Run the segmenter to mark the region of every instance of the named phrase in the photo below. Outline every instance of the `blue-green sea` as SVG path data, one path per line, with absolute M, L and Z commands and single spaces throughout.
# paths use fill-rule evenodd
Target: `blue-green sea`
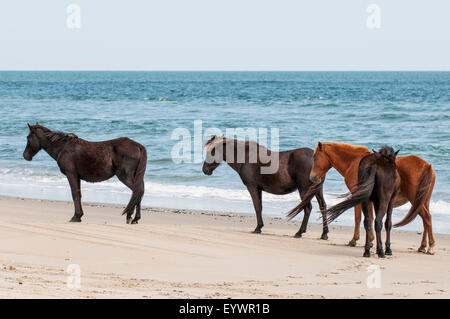
M 301 147 L 314 148 L 318 141 L 332 141 L 363 145 L 374 149 L 386 144 L 400 150 L 400 155 L 416 154 L 432 164 L 437 177 L 431 205 L 434 227 L 437 232 L 450 233 L 450 72 L 18 72 L 0 72 L 0 195 L 48 199 L 71 200 L 70 190 L 55 161 L 42 151 L 29 163 L 22 158 L 28 132 L 26 124 L 38 122 L 52 129 L 75 133 L 86 140 L 103 140 L 127 136 L 143 144 L 149 150 L 144 205 L 151 206 L 254 213 L 250 198 L 236 173 L 225 165 L 221 165 L 212 176 L 203 176 L 201 163 L 175 163 L 171 156 L 172 149 L 179 140 L 170 138 L 176 128 L 185 128 L 194 136 L 194 121 L 202 121 L 203 130 L 214 127 L 224 130 L 228 128 L 258 128 L 279 128 L 279 150 L 286 150 Z M 115 178 L 99 184 L 82 183 L 83 201 L 127 203 L 131 192 Z M 299 194 L 293 193 L 285 196 L 263 195 L 263 214 L 282 217 L 284 212 L 296 205 Z M 325 191 L 328 204 L 337 203 L 337 195 L 347 192 L 342 177 L 333 169 L 327 176 Z M 394 210 L 394 220 L 399 220 L 409 208 L 409 204 Z M 349 211 L 340 218 L 339 224 L 352 224 L 353 213 Z M 421 222 L 419 218 L 405 229 L 422 230 Z M 209 136 L 203 136 L 203 144 Z

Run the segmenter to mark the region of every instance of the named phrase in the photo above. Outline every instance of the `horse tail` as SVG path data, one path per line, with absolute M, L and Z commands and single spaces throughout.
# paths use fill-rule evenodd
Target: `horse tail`
M 147 152 L 145 147 L 141 145 L 140 144 L 140 148 L 141 156 L 136 169 L 134 177 L 134 185 L 135 187 L 139 186 L 139 184 L 143 179 L 146 170 L 147 160 Z
M 143 196 L 144 192 L 144 187 L 143 178 L 146 170 L 147 158 L 147 154 L 146 149 L 143 145 L 139 145 L 140 153 L 140 157 L 134 174 L 133 185 L 133 192 L 130 200 L 128 204 L 123 211 L 121 215 L 128 214 L 132 214 L 134 209 L 140 202 Z
M 407 214 L 403 219 L 403 220 L 395 224 L 394 227 L 398 227 L 403 226 L 409 223 L 414 220 L 417 215 L 424 204 L 426 200 L 433 177 L 433 173 L 432 166 L 428 163 L 428 167 L 423 171 L 419 182 L 418 189 L 416 193 L 414 201 L 410 209 Z
M 355 191 L 351 192 L 351 196 L 347 199 L 331 207 L 325 211 L 326 215 L 326 222 L 329 223 L 333 222 L 334 220 L 347 210 L 357 205 L 370 198 L 375 182 L 375 177 L 376 169 L 370 167 L 364 171 L 360 179 L 361 181 L 357 184 L 357 188 Z
M 309 204 L 312 199 L 319 191 L 322 187 L 323 185 L 323 181 L 320 183 L 316 184 L 312 184 L 308 189 L 301 203 L 287 213 L 287 216 L 288 220 L 291 220 L 303 210 L 304 210 L 307 205 Z

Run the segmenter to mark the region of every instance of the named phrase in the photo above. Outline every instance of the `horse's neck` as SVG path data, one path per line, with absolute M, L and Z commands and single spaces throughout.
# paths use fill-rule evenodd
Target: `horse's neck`
M 235 163 L 234 161 L 230 162 L 225 161 L 228 165 L 229 166 L 235 171 L 238 173 L 240 172 L 241 167 L 243 163 Z
M 343 176 L 345 176 L 346 171 L 348 168 L 350 163 L 354 161 L 363 157 L 367 153 L 362 151 L 361 152 L 348 150 L 342 147 L 336 146 L 334 145 L 330 147 L 334 150 L 332 151 L 327 151 L 327 154 L 331 160 L 331 165 Z
M 45 138 L 41 138 L 41 145 L 44 150 L 55 160 L 57 160 L 60 152 L 65 142 L 50 142 L 47 138 L 43 137 Z

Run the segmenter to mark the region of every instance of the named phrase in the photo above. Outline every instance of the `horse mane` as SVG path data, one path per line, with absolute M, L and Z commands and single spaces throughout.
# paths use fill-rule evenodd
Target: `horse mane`
M 214 148 L 219 144 L 225 140 L 225 137 L 221 136 L 222 137 L 218 137 L 214 135 L 206 142 L 204 148 L 207 150 L 205 151 L 210 151 Z
M 59 131 L 53 131 L 45 127 L 38 124 L 36 124 L 35 127 L 41 130 L 46 138 L 52 143 L 59 142 L 65 142 L 69 140 L 75 139 L 79 139 L 77 135 L 73 133 L 67 133 Z
M 206 142 L 204 148 L 205 146 L 206 151 L 210 151 L 214 148 L 219 144 L 225 141 L 225 142 L 232 141 L 237 145 L 245 143 L 251 144 L 255 143 L 257 147 L 261 148 L 265 147 L 261 145 L 259 145 L 256 141 L 250 140 L 242 140 L 226 138 L 227 137 L 221 136 L 222 137 L 213 136 Z
M 327 146 L 332 146 L 334 145 L 339 146 L 345 148 L 345 150 L 358 153 L 363 151 L 366 152 L 370 152 L 367 147 L 359 145 L 354 145 L 345 143 L 329 142 L 322 142 L 322 148 L 326 147 Z M 316 146 L 314 153 L 314 154 L 317 152 L 318 146 Z
M 368 151 L 368 148 L 364 146 L 360 145 L 355 145 L 344 143 L 327 142 L 322 144 L 331 145 L 338 145 L 344 147 L 345 149 L 353 152 Z
M 212 143 L 217 137 L 215 135 L 213 136 L 205 143 L 205 147 Z

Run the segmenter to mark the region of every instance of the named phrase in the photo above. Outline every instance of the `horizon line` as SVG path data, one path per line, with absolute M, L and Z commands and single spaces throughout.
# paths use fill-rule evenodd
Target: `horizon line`
M 0 69 L 0 72 L 450 72 L 450 69 L 384 69 L 380 70 L 366 69 L 357 70 L 339 69 L 333 70 L 319 69 L 307 70 L 309 69 L 290 70 L 278 69 L 268 70 L 260 69 L 262 70 L 254 69 L 256 70 L 248 69 L 211 69 L 209 70 L 197 69 L 141 69 L 143 70 L 136 69 Z

